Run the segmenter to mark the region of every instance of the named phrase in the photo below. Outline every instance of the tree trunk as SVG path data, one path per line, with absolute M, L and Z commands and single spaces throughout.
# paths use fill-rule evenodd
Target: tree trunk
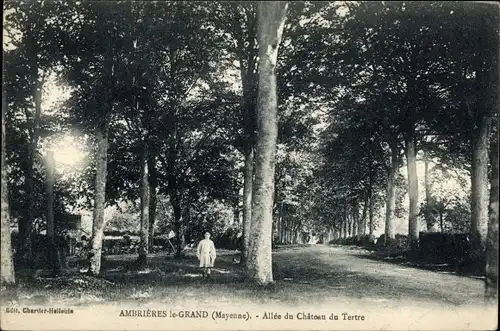
M 1 242 L 0 240 L 1 247 L 0 256 L 1 260 L 0 281 L 0 287 L 10 285 L 15 283 L 15 277 L 13 260 L 11 237 L 10 220 L 9 206 L 8 187 L 8 182 L 6 170 L 5 155 L 6 151 L 5 132 L 5 119 L 7 108 L 7 103 L 5 95 L 2 96 L 2 109 L 1 152 Z
M 157 207 L 157 195 L 156 190 L 157 192 L 158 181 L 156 167 L 156 161 L 155 157 L 150 155 L 147 166 L 148 166 L 149 193 L 149 225 L 148 229 L 149 229 L 148 241 L 149 245 L 148 250 L 150 253 L 154 244 L 154 231 L 156 219 Z
M 244 177 L 243 200 L 243 244 L 240 263 L 245 265 L 247 260 L 250 234 L 251 229 L 252 197 L 254 158 L 254 149 L 251 147 L 249 147 L 245 154 Z
M 497 114 L 495 120 L 491 123 L 495 129 L 495 134 L 491 143 L 491 152 L 490 161 L 491 167 L 489 212 L 488 227 L 485 252 L 486 258 L 485 277 L 485 297 L 486 303 L 498 306 L 498 264 L 499 254 L 498 250 L 499 246 L 499 225 L 498 221 L 499 213 L 499 132 L 500 127 L 498 119 L 500 107 L 500 79 L 499 75 L 500 55 L 500 40 L 497 32 L 500 27 L 499 11 L 497 10 L 496 20 L 491 20 L 496 27 L 490 30 L 491 32 L 495 31 L 494 42 L 490 49 L 497 51 L 493 54 L 493 59 L 490 72 L 491 76 L 489 94 L 491 114 Z
M 486 244 L 486 284 L 485 298 L 488 303 L 497 304 L 498 292 L 498 261 L 499 257 L 498 250 L 499 227 L 498 223 L 499 209 L 499 175 L 498 132 L 497 130 L 491 148 L 491 179 L 490 202 L 488 230 Z
M 47 154 L 46 167 L 47 179 L 46 177 L 47 195 L 47 254 L 48 260 L 50 264 L 50 268 L 53 276 L 57 275 L 61 268 L 59 247 L 56 243 L 55 236 L 54 209 L 54 170 L 55 164 L 53 152 L 49 151 Z
M 391 144 L 391 163 L 389 171 L 387 185 L 386 204 L 385 227 L 385 237 L 384 235 L 385 244 L 388 244 L 388 241 L 395 239 L 394 226 L 393 221 L 394 213 L 396 202 L 396 188 L 395 181 L 399 166 L 398 162 L 399 152 L 397 142 L 393 141 Z
M 140 239 L 138 261 L 138 267 L 142 268 L 146 267 L 147 263 L 147 257 L 149 245 L 148 243 L 149 229 L 148 230 L 150 219 L 149 211 L 150 205 L 150 193 L 149 182 L 148 169 L 147 146 L 144 146 L 143 155 L 141 159 L 141 180 L 140 184 L 141 190 L 140 204 L 141 208 L 140 215 Z
M 471 187 L 471 230 L 474 255 L 481 256 L 484 250 L 487 231 L 488 213 L 488 153 L 490 118 L 485 113 L 479 121 L 479 125 L 473 145 L 472 160 Z
M 374 222 L 374 212 L 373 193 L 371 189 L 370 190 L 370 194 L 368 210 L 369 216 L 369 235 L 372 236 L 374 235 L 374 228 L 375 230 Z
M 366 228 L 367 222 L 366 222 L 368 206 L 368 196 L 366 196 L 365 199 L 364 203 L 363 208 L 360 227 L 360 232 L 363 237 L 366 233 Z
M 105 226 L 104 212 L 105 208 L 105 196 L 106 188 L 107 166 L 108 135 L 109 125 L 106 120 L 97 131 L 97 141 L 98 145 L 95 184 L 95 192 L 93 216 L 91 247 L 90 266 L 89 273 L 96 275 L 100 274 L 102 249 L 103 233 Z
M 251 226 L 252 194 L 253 186 L 254 164 L 255 128 L 255 119 L 256 115 L 255 106 L 255 94 L 256 76 L 255 72 L 256 60 L 256 47 L 255 43 L 256 35 L 256 17 L 246 16 L 246 31 L 248 34 L 246 39 L 239 20 L 235 26 L 238 31 L 236 32 L 239 51 L 240 68 L 240 72 L 243 90 L 243 98 L 242 102 L 243 108 L 243 114 L 244 153 L 245 161 L 244 170 L 243 213 L 243 243 L 240 263 L 245 265 L 248 257 L 248 251 Z
M 360 224 L 359 209 L 359 205 L 357 201 L 353 208 L 354 224 L 354 234 L 359 241 L 361 233 L 360 228 Z
M 240 229 L 240 211 L 239 204 L 240 203 L 236 202 L 235 203 L 233 206 L 233 224 L 237 227 L 235 228 Z
M 32 232 L 32 224 L 34 220 L 35 199 L 34 184 L 35 159 L 38 148 L 38 144 L 40 132 L 40 122 L 42 110 L 42 82 L 39 81 L 38 74 L 34 75 L 36 81 L 33 87 L 33 95 L 35 102 L 35 114 L 33 119 L 31 139 L 30 144 L 30 148 L 28 152 L 26 173 L 25 182 L 26 210 L 25 214 L 19 221 L 19 243 L 18 251 L 24 266 L 28 267 L 32 267 L 32 244 L 31 240 Z
M 416 149 L 415 142 L 412 135 L 410 138 L 406 140 L 406 153 L 407 161 L 408 183 L 409 205 L 409 239 L 410 247 L 413 253 L 417 252 L 418 246 L 419 234 L 418 213 L 419 215 L 418 204 L 418 183 L 416 161 Z
M 291 235 L 290 220 L 289 220 L 284 224 L 286 224 L 285 228 L 286 234 L 286 242 L 287 244 L 291 244 L 293 242 L 289 239 L 291 239 Z
M 281 236 L 282 228 L 282 210 L 280 209 L 278 209 L 278 214 L 277 227 L 278 239 L 278 243 L 281 244 L 282 234 Z
M 348 222 L 347 207 L 344 207 L 343 224 L 343 230 L 344 234 L 343 239 L 347 239 L 349 237 L 348 228 Z
M 171 197 L 171 203 L 173 208 L 174 216 L 174 221 L 175 243 L 175 256 L 176 258 L 180 258 L 182 254 L 182 235 L 183 237 L 182 230 L 182 211 L 180 203 L 180 199 L 175 197 Z
M 349 238 L 353 236 L 353 224 L 354 222 L 351 214 L 350 216 L 348 212 L 347 216 L 348 228 L 348 236 Z
M 255 177 L 252 201 L 252 219 L 247 266 L 248 275 L 255 283 L 263 285 L 273 282 L 271 233 L 272 229 L 272 212 L 274 192 L 275 157 L 278 128 L 277 123 L 277 96 L 276 75 L 275 71 L 279 46 L 284 26 L 287 3 L 283 2 L 270 1 L 270 2 L 258 2 L 258 29 L 259 51 L 259 80 L 258 103 L 258 132 L 255 153 Z
M 343 217 L 340 222 L 339 235 L 339 239 L 343 239 L 344 237 L 344 222 Z
M 427 231 L 432 231 L 434 225 L 432 219 L 431 219 L 429 214 L 430 210 L 431 192 L 431 185 L 429 177 L 429 162 L 427 152 L 426 150 L 423 151 L 424 165 L 424 180 L 425 192 L 425 196 L 426 214 L 425 212 Z

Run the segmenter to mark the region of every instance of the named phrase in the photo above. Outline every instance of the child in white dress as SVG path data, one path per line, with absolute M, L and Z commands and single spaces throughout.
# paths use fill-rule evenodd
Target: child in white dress
M 200 241 L 197 247 L 197 256 L 200 262 L 199 266 L 203 269 L 203 277 L 207 276 L 208 278 L 210 275 L 211 269 L 214 265 L 214 262 L 216 257 L 216 253 L 215 246 L 213 242 L 210 238 L 210 233 L 206 231 L 205 235 L 205 239 Z

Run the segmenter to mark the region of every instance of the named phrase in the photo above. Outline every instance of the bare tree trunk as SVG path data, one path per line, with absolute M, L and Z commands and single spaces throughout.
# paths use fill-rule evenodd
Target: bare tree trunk
M 154 242 L 154 229 L 156 220 L 157 206 L 157 195 L 156 190 L 157 192 L 158 181 L 156 167 L 156 158 L 150 155 L 148 162 L 148 169 L 149 191 L 149 228 L 148 226 L 149 231 L 148 240 L 149 245 L 148 249 L 150 253 L 153 248 Z
M 252 201 L 252 220 L 247 267 L 249 277 L 255 282 L 263 285 L 273 282 L 271 241 L 272 221 L 272 212 L 274 192 L 275 157 L 278 128 L 277 127 L 277 91 L 275 70 L 277 61 L 278 50 L 284 25 L 287 6 L 287 2 L 258 2 L 258 24 L 259 58 L 258 127 L 258 133 L 255 153 L 255 177 Z
M 367 223 L 366 221 L 367 217 L 368 203 L 368 196 L 366 196 L 365 199 L 364 203 L 363 208 L 360 225 L 360 232 L 363 237 L 366 233 L 366 227 Z
M 344 226 L 344 222 L 343 217 L 340 222 L 339 237 L 339 239 L 343 239 L 345 236 Z
M 360 225 L 359 208 L 359 204 L 360 203 L 356 202 L 353 209 L 353 214 L 354 230 L 354 234 L 357 238 L 359 241 L 360 237 Z
M 429 162 L 427 152 L 424 148 L 423 154 L 424 162 L 424 178 L 425 194 L 426 214 L 425 212 L 427 231 L 432 231 L 434 225 L 431 218 L 430 217 L 429 212 L 431 196 L 431 185 L 429 177 Z
M 46 177 L 47 195 L 47 244 L 48 242 L 47 251 L 47 255 L 50 266 L 53 276 L 57 275 L 61 268 L 59 247 L 58 246 L 55 239 L 54 207 L 54 170 L 55 164 L 53 152 L 49 151 L 47 154 L 46 167 L 47 179 Z
M 344 206 L 343 224 L 343 230 L 344 234 L 343 239 L 347 239 L 349 236 L 348 225 L 348 221 L 347 208 L 348 207 Z
M 176 258 L 180 258 L 182 254 L 183 249 L 182 216 L 181 201 L 180 197 L 171 197 L 171 203 L 173 208 L 174 216 L 174 231 L 176 236 L 175 239 L 175 249 L 176 247 L 175 256 Z
M 10 217 L 9 207 L 8 184 L 5 159 L 6 150 L 5 133 L 5 119 L 7 108 L 7 103 L 6 96 L 2 95 L 2 109 L 1 152 L 1 238 L 0 242 L 1 246 L 0 256 L 1 260 L 0 271 L 0 285 L 1 287 L 15 283 L 15 277 L 13 261 L 12 246 L 11 240 Z
M 348 230 L 348 237 L 352 237 L 353 235 L 353 222 L 354 224 L 353 220 L 352 215 L 351 216 L 348 212 L 347 214 Z
M 141 199 L 140 207 L 141 205 L 140 218 L 140 239 L 138 260 L 137 260 L 139 268 L 144 268 L 147 264 L 147 257 L 149 245 L 148 243 L 149 229 L 148 230 L 150 219 L 149 220 L 150 197 L 149 178 L 148 171 L 147 146 L 144 147 L 143 155 L 141 159 L 141 180 L 140 184 L 141 190 Z
M 282 236 L 282 209 L 280 206 L 278 209 L 277 232 L 278 234 L 278 243 L 281 244 Z M 279 205 L 282 206 L 282 204 Z
M 499 257 L 498 250 L 499 227 L 498 223 L 499 209 L 499 170 L 498 137 L 498 131 L 497 131 L 491 147 L 491 180 L 490 201 L 488 229 L 486 244 L 486 288 L 485 297 L 488 303 L 496 304 L 498 296 L 498 261 Z
M 498 280 L 499 238 L 499 140 L 499 131 L 500 89 L 500 79 L 499 75 L 500 57 L 500 39 L 496 31 L 495 42 L 490 48 L 497 51 L 494 54 L 490 72 L 491 76 L 490 85 L 491 90 L 490 97 L 491 114 L 495 120 L 491 123 L 494 129 L 495 134 L 491 143 L 491 152 L 490 161 L 491 167 L 489 212 L 488 227 L 485 252 L 486 258 L 485 299 L 487 304 L 498 306 Z M 490 30 L 491 32 L 500 30 L 500 20 L 498 16 L 500 13 L 497 7 L 496 12 L 496 20 L 492 20 L 496 28 Z
M 419 234 L 418 213 L 419 215 L 418 204 L 418 183 L 416 161 L 416 149 L 415 142 L 412 135 L 410 138 L 406 140 L 406 151 L 408 175 L 408 183 L 409 205 L 409 239 L 410 247 L 413 253 L 417 252 L 418 246 Z
M 487 231 L 488 209 L 488 151 L 490 118 L 485 114 L 481 118 L 474 143 L 472 157 L 471 190 L 472 211 L 471 228 L 472 240 L 475 253 L 481 254 L 484 249 Z
M 241 224 L 240 223 L 240 213 L 239 202 L 238 204 L 237 200 L 233 206 L 233 222 L 236 226 L 237 229 L 240 229 Z
M 395 238 L 393 219 L 396 202 L 396 188 L 395 181 L 399 166 L 398 162 L 399 152 L 396 140 L 391 143 L 391 164 L 390 166 L 387 184 L 386 206 L 385 225 L 385 234 L 384 239 L 386 244 Z
M 282 223 L 282 244 L 285 244 L 286 242 L 286 221 L 283 217 L 281 221 Z
M 35 199 L 34 186 L 35 156 L 37 152 L 40 132 L 40 122 L 42 110 L 42 92 L 43 82 L 39 81 L 38 73 L 34 76 L 36 81 L 33 87 L 33 95 L 35 102 L 35 114 L 33 120 L 32 131 L 31 135 L 30 148 L 28 152 L 26 173 L 25 182 L 26 212 L 20 220 L 19 223 L 19 252 L 24 265 L 27 267 L 32 267 L 32 245 L 31 241 L 32 231 L 32 224 L 34 220 Z
M 106 181 L 107 171 L 107 163 L 108 135 L 109 125 L 106 120 L 101 127 L 97 129 L 97 141 L 98 145 L 95 184 L 95 192 L 93 216 L 90 265 L 89 274 L 96 275 L 100 274 L 102 249 L 103 233 L 105 226 L 104 214 L 105 204 Z
M 370 194 L 368 210 L 369 216 L 369 235 L 372 236 L 374 235 L 374 228 L 375 230 L 374 221 L 374 211 L 373 194 L 372 190 L 370 190 Z
M 291 221 L 287 220 L 285 222 L 285 235 L 286 233 L 285 238 L 286 238 L 285 241 L 286 244 L 290 244 L 291 243 L 290 236 L 290 222 Z
M 256 75 L 255 71 L 258 52 L 255 41 L 257 37 L 256 30 L 257 18 L 255 13 L 247 12 L 243 19 L 240 15 L 239 9 L 236 9 L 237 24 L 234 24 L 237 43 L 239 51 L 238 57 L 240 62 L 240 72 L 243 90 L 243 101 L 242 99 L 243 111 L 244 155 L 245 159 L 244 172 L 243 211 L 243 244 L 240 263 L 245 265 L 248 257 L 248 251 L 251 226 L 251 218 L 254 163 L 255 128 L 256 124 L 255 95 Z M 243 31 L 240 18 L 246 23 L 246 36 Z
M 243 196 L 243 244 L 240 263 L 245 265 L 247 260 L 248 254 L 249 241 L 251 228 L 252 198 L 253 177 L 254 167 L 254 151 L 253 147 L 249 147 L 245 155 L 244 181 Z

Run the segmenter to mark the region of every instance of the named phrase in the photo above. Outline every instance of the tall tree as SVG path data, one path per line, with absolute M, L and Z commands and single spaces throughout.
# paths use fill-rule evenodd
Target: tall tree
M 1 247 L 0 286 L 3 286 L 15 283 L 15 278 L 13 262 L 11 238 L 11 230 L 9 210 L 9 202 L 7 181 L 7 172 L 5 160 L 6 147 L 5 142 L 5 117 L 7 102 L 5 95 L 3 93 L 2 102 L 2 121 L 1 154 L 1 241 L 0 239 Z
M 491 79 L 488 91 L 489 93 L 489 101 L 490 111 L 493 119 L 492 124 L 493 137 L 491 145 L 490 164 L 491 164 L 490 185 L 489 216 L 486 243 L 486 262 L 485 297 L 487 302 L 491 304 L 498 304 L 498 285 L 499 233 L 499 152 L 499 138 L 500 86 L 500 39 L 499 35 L 500 29 L 500 6 L 497 4 L 491 6 L 495 11 L 489 25 L 492 38 L 490 46 L 492 51 L 491 62 Z
M 106 186 L 107 164 L 108 142 L 109 124 L 107 123 L 106 116 L 104 121 L 97 129 L 96 135 L 98 146 L 96 156 L 97 161 L 95 179 L 94 207 L 93 212 L 92 234 L 91 239 L 91 255 L 89 272 L 94 275 L 98 275 L 100 273 L 101 261 L 103 233 L 105 226 L 104 212 L 106 199 Z
M 30 92 L 32 116 L 28 118 L 30 130 L 30 144 L 27 151 L 25 173 L 24 189 L 26 197 L 25 214 L 19 219 L 19 234 L 18 249 L 21 259 L 28 268 L 32 265 L 31 236 L 32 224 L 34 220 L 35 200 L 35 165 L 40 135 L 40 121 L 42 113 L 42 91 L 47 70 L 53 60 L 51 52 L 56 42 L 51 42 L 50 39 L 57 40 L 53 34 L 54 30 L 47 22 L 53 11 L 54 7 L 43 2 L 33 3 L 12 3 L 7 4 L 6 9 L 10 10 L 7 29 L 11 28 L 18 29 L 21 39 L 16 46 L 20 48 L 24 58 L 23 67 L 25 74 L 29 77 L 27 86 Z
M 399 168 L 399 154 L 400 154 L 397 140 L 393 140 L 390 145 L 391 151 L 391 155 L 390 166 L 387 183 L 386 202 L 385 227 L 385 234 L 384 239 L 387 245 L 392 239 L 395 239 L 394 226 L 393 224 L 394 212 L 396 204 L 396 176 L 398 172 Z
M 141 209 L 140 214 L 140 241 L 139 250 L 138 263 L 140 267 L 145 267 L 147 263 L 147 256 L 149 248 L 148 239 L 152 241 L 154 238 L 148 238 L 149 234 L 150 217 L 149 213 L 150 203 L 150 192 L 148 171 L 148 167 L 147 146 L 145 146 L 141 160 L 141 181 L 140 185 L 141 189 L 140 206 Z
M 499 256 L 498 249 L 499 227 L 498 223 L 499 211 L 499 179 L 498 130 L 497 132 L 491 146 L 492 150 L 491 157 L 491 176 L 490 183 L 491 183 L 488 228 L 486 243 L 486 278 L 485 282 L 486 286 L 486 300 L 491 303 L 496 304 L 498 301 L 498 260 Z M 497 96 L 497 108 L 500 101 Z M 498 118 L 497 120 L 497 129 L 498 127 Z
M 220 9 L 220 20 L 224 29 L 230 37 L 227 43 L 227 48 L 232 54 L 237 63 L 236 68 L 239 72 L 241 83 L 241 98 L 239 120 L 239 128 L 235 145 L 244 157 L 243 174 L 243 190 L 242 203 L 243 219 L 242 232 L 243 240 L 241 260 L 241 264 L 246 264 L 250 231 L 251 213 L 252 189 L 254 170 L 254 156 L 256 121 L 257 62 L 258 49 L 257 40 L 257 15 L 255 2 L 223 3 Z
M 46 173 L 47 201 L 47 234 L 48 246 L 47 244 L 48 252 L 48 259 L 53 275 L 57 275 L 61 268 L 60 250 L 56 240 L 56 226 L 54 216 L 55 205 L 54 204 L 54 190 L 55 180 L 54 176 L 55 164 L 54 155 L 53 151 L 48 151 L 46 158 Z
M 475 67 L 477 83 L 480 90 L 480 94 L 474 106 L 474 125 L 472 143 L 472 160 L 471 183 L 472 215 L 471 226 L 473 250 L 477 252 L 479 256 L 483 256 L 486 241 L 488 226 L 488 202 L 489 198 L 488 189 L 488 175 L 489 147 L 492 117 L 497 110 L 496 100 L 498 91 L 497 83 L 498 81 L 498 22 L 498 9 L 488 15 L 480 14 L 484 15 L 480 22 L 481 30 L 484 34 L 480 44 L 481 48 L 477 50 L 476 65 Z M 486 7 L 482 10 L 487 11 Z
M 281 40 L 288 4 L 285 2 L 273 1 L 271 2 L 258 2 L 258 21 L 259 64 L 258 115 L 258 135 L 255 156 L 255 176 L 252 200 L 252 221 L 247 266 L 248 275 L 255 282 L 263 285 L 273 282 L 271 241 L 273 220 L 272 216 L 274 189 L 275 158 L 277 135 L 277 97 L 275 68 L 276 68 L 279 45 Z

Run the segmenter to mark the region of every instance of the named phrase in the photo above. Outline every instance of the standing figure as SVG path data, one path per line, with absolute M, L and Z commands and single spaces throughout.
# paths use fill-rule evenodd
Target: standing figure
M 203 279 L 205 276 L 209 277 L 212 266 L 213 267 L 216 256 L 216 252 L 214 243 L 210 238 L 210 233 L 206 231 L 205 235 L 205 239 L 200 241 L 197 247 L 197 256 L 200 262 L 200 266 L 203 271 Z

